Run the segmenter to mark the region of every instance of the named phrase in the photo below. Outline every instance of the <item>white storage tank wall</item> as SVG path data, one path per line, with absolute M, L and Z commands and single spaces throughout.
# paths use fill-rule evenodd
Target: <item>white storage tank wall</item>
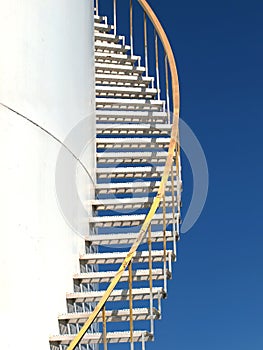
M 0 314 L 1 348 L 6 350 L 27 349 L 49 350 L 48 338 L 50 334 L 58 334 L 57 314 L 66 312 L 66 291 L 73 291 L 72 275 L 79 271 L 79 254 L 84 252 L 84 238 L 75 231 L 88 230 L 87 219 L 71 199 L 76 195 L 75 183 L 68 182 L 65 173 L 65 198 L 69 215 L 77 219 L 73 226 L 64 216 L 60 207 L 61 194 L 57 193 L 61 177 L 56 178 L 58 156 L 64 148 L 65 155 L 72 164 L 80 157 L 78 147 L 67 137 L 76 125 L 86 119 L 84 125 L 88 125 L 85 132 L 89 142 L 85 154 L 81 156 L 83 166 L 79 163 L 76 170 L 76 180 L 79 197 L 86 200 L 93 197 L 94 185 L 95 153 L 94 149 L 95 121 L 93 29 L 93 0 L 48 0 L 44 1 L 26 0 L 0 0 L 0 104 L 0 141 L 1 176 L 0 189 L 1 242 L 0 247 Z M 59 142 L 65 142 L 66 149 Z M 81 227 L 75 227 L 77 221 Z

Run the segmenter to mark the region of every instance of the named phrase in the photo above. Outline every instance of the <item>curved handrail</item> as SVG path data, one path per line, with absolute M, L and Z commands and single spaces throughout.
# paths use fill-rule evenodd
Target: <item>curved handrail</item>
M 172 81 L 173 107 L 173 121 L 167 159 L 166 160 L 165 166 L 158 192 L 153 202 L 136 239 L 119 269 L 99 302 L 79 332 L 72 341 L 67 349 L 70 350 L 74 350 L 79 343 L 102 309 L 121 278 L 124 272 L 136 253 L 137 249 L 141 243 L 156 212 L 165 193 L 165 189 L 173 163 L 174 154 L 176 149 L 179 153 L 179 144 L 178 140 L 179 132 L 179 112 L 180 108 L 179 85 L 177 70 L 175 60 L 172 49 L 166 34 L 161 24 L 156 15 L 146 0 L 137 0 L 151 21 L 162 43 L 169 63 Z M 176 168 L 178 174 L 179 172 L 179 165 L 177 160 L 176 162 Z

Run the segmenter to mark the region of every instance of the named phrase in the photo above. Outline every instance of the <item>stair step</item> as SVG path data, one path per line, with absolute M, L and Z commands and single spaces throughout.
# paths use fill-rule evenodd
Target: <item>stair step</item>
M 102 291 L 81 292 L 77 293 L 67 293 L 67 301 L 70 302 L 97 302 L 101 299 L 105 292 L 104 290 Z M 108 300 L 110 302 L 121 301 L 125 301 L 129 300 L 129 290 L 118 289 L 114 289 L 110 296 Z M 150 288 L 133 288 L 132 292 L 133 300 L 150 300 Z M 156 299 L 162 298 L 166 298 L 166 294 L 162 287 L 154 287 L 152 290 L 153 298 Z
M 167 160 L 168 152 L 157 152 L 154 150 L 149 152 L 148 151 L 142 152 L 143 151 L 133 152 L 128 152 L 122 151 L 124 152 L 117 151 L 119 152 L 108 152 L 108 151 L 97 153 L 97 161 L 99 165 L 104 164 L 111 164 L 118 163 L 116 164 L 124 163 L 124 162 L 128 164 L 137 163 L 163 163 Z
M 149 149 L 153 148 L 157 149 L 161 149 L 165 147 L 168 148 L 170 142 L 170 138 L 166 137 L 156 138 L 149 137 L 131 138 L 125 138 L 121 137 L 119 138 L 115 137 L 113 138 L 97 138 L 96 142 L 97 144 L 97 148 L 107 148 L 107 150 L 111 149 L 120 148 L 130 148 L 128 149 L 135 148 L 137 152 L 138 148 L 140 150 L 144 148 Z M 153 166 L 152 168 L 148 170 L 154 170 Z M 137 169 L 139 170 L 143 170 L 142 167 L 141 169 Z M 162 169 L 164 169 L 163 166 Z M 127 167 L 126 170 L 128 170 Z
M 146 214 L 142 214 L 140 215 L 127 215 L 111 216 L 107 216 L 93 217 L 89 218 L 89 223 L 92 224 L 96 225 L 96 227 L 115 226 L 121 226 L 124 222 L 127 226 L 128 223 L 134 226 L 136 222 L 138 226 L 140 224 L 145 220 Z M 161 213 L 159 214 L 155 214 L 153 219 L 152 220 L 152 224 L 155 224 L 162 223 L 163 219 L 163 214 Z M 166 213 L 166 215 L 167 225 L 173 218 L 173 214 L 171 213 Z
M 87 235 L 85 238 L 86 242 L 89 246 L 92 245 L 102 245 L 106 246 L 117 245 L 130 245 L 134 243 L 138 236 L 138 233 L 121 233 L 119 234 L 107 234 L 91 235 Z M 163 232 L 152 232 L 152 242 L 154 243 L 159 242 L 163 242 Z M 171 231 L 167 231 L 166 234 L 166 238 L 168 242 L 172 242 L 174 239 L 173 235 Z M 144 240 L 143 238 L 142 243 L 146 243 L 148 238 L 147 239 L 147 235 L 145 235 Z M 176 232 L 176 237 L 178 237 L 178 235 Z
M 102 138 L 102 137 L 96 139 L 97 144 L 105 144 L 109 145 L 110 144 L 114 144 L 123 145 L 123 144 L 127 145 L 136 144 L 136 145 L 141 144 L 147 144 L 151 145 L 154 144 L 169 145 L 170 139 L 171 138 L 165 137 L 156 138 L 148 137 L 136 137 L 131 138 L 125 137 L 126 138 L 121 137 L 117 138 L 118 137 L 110 138 Z
M 96 111 L 96 118 L 98 122 L 104 122 L 102 121 L 113 122 L 117 123 L 120 121 L 124 122 L 143 123 L 162 123 L 167 120 L 167 113 L 165 112 L 147 111 L 113 111 L 103 110 L 100 110 Z
M 144 124 L 119 123 L 98 123 L 96 124 L 97 134 L 103 134 L 107 133 L 120 135 L 125 134 L 136 134 L 134 135 L 140 134 L 141 136 L 146 135 L 146 137 L 150 137 L 148 135 L 156 134 L 157 135 L 162 134 L 169 135 L 171 131 L 171 125 L 167 124 L 152 123 Z M 100 110 L 99 112 L 96 113 L 100 113 Z
M 125 167 L 121 166 L 109 168 L 110 167 L 102 168 L 97 168 L 96 171 L 97 175 L 108 175 L 111 177 L 115 178 L 116 176 L 125 177 L 129 177 L 134 175 L 135 174 L 139 174 L 140 176 L 143 174 L 151 174 L 152 178 L 154 174 L 161 174 L 164 172 L 165 166 L 154 166 L 146 165 L 148 166 L 129 167 Z M 173 169 L 175 175 L 176 168 L 174 165 Z
M 142 74 L 145 72 L 145 68 L 144 67 L 128 65 L 119 64 L 105 63 L 95 62 L 95 71 L 96 73 L 119 74 L 119 73 L 126 74 L 126 73 L 131 74 L 137 76 Z
M 106 179 L 114 179 L 120 181 L 124 181 L 124 179 L 127 181 L 132 181 L 133 179 L 140 180 L 154 178 L 161 178 L 165 168 L 164 166 L 145 166 L 145 164 L 142 165 L 144 166 L 129 167 L 125 167 L 103 168 L 97 168 L 96 172 L 97 178 L 97 179 L 101 180 Z M 174 167 L 174 174 L 176 174 L 176 167 Z
M 107 322 L 125 322 L 130 320 L 130 309 L 121 309 L 119 310 L 106 310 L 106 318 Z M 91 314 L 92 313 L 69 313 L 67 314 L 59 315 L 58 319 L 60 321 L 68 323 L 68 324 L 85 323 Z M 150 320 L 151 316 L 151 312 L 149 308 L 137 308 L 132 310 L 133 312 L 133 321 L 141 321 Z M 159 320 L 161 316 L 159 311 L 155 308 L 153 308 L 153 316 L 155 320 Z M 94 322 L 102 322 L 102 312 L 100 312 Z
M 116 275 L 117 271 L 108 271 L 104 272 L 92 272 L 76 274 L 73 277 L 76 282 L 81 283 L 110 283 L 114 277 Z M 148 281 L 149 279 L 149 275 L 150 273 L 148 269 L 143 269 L 141 270 L 133 270 L 133 282 L 140 281 Z M 164 273 L 163 269 L 152 269 L 152 276 L 153 280 L 163 280 L 164 278 Z M 129 279 L 129 271 L 125 271 L 122 276 L 120 280 L 120 282 L 127 282 Z M 171 273 L 168 269 L 166 272 L 166 277 L 167 279 L 171 279 Z
M 106 74 L 96 73 L 95 75 L 96 85 L 100 84 L 115 85 L 117 84 L 121 86 L 125 85 L 126 86 L 131 86 L 129 85 L 138 86 L 149 86 L 149 84 L 153 84 L 154 78 L 150 77 L 138 76 L 119 74 Z
M 98 22 L 95 22 L 94 24 L 94 28 L 95 32 L 97 31 L 102 32 L 106 32 L 106 33 L 111 31 L 114 30 L 114 26 L 112 25 L 110 25 Z
M 164 112 L 165 108 L 165 101 L 160 100 L 136 99 L 132 99 L 110 98 L 101 98 L 96 97 L 96 103 L 97 109 L 104 108 L 114 108 L 126 109 L 155 110 L 159 111 L 163 110 Z
M 161 183 L 160 181 L 136 181 L 132 182 L 117 182 L 119 183 L 110 182 L 98 184 L 96 186 L 96 193 L 123 193 L 121 192 L 130 193 L 136 193 L 145 192 L 145 190 L 149 192 L 154 192 L 156 191 L 153 191 L 158 189 Z M 171 181 L 168 181 L 166 186 L 166 190 L 171 189 L 172 183 L 171 185 Z M 175 182 L 175 191 L 177 188 L 177 182 Z
M 153 202 L 154 198 L 142 197 L 135 197 L 131 198 L 126 198 L 120 199 L 116 198 L 110 199 L 102 199 L 90 201 L 86 204 L 94 206 L 95 210 L 116 210 L 120 209 L 123 210 L 134 209 L 134 210 L 142 208 L 149 208 Z M 172 198 L 171 196 L 167 196 L 165 200 L 166 200 L 166 207 L 171 207 L 172 205 Z M 175 208 L 177 205 L 177 200 L 176 195 L 174 199 L 175 201 Z
M 104 62 L 106 61 L 115 62 L 123 64 L 127 64 L 132 65 L 136 62 L 140 62 L 141 57 L 139 56 L 134 56 L 136 55 L 131 56 L 124 54 L 119 54 L 100 52 L 95 52 L 95 59 L 99 61 L 99 60 Z
M 102 16 L 94 15 L 94 21 L 95 23 L 99 23 L 103 22 L 107 23 L 107 17 L 106 16 Z
M 130 341 L 130 332 L 107 332 L 107 343 L 124 343 Z M 55 336 L 51 336 L 50 338 L 51 348 L 53 345 L 54 349 L 60 345 L 68 345 L 74 339 L 75 335 L 59 335 Z M 103 333 L 86 333 L 79 344 L 92 344 L 103 343 Z M 138 331 L 133 331 L 133 338 L 134 342 L 153 341 L 153 335 L 147 331 Z
M 122 36 L 115 35 L 113 34 L 98 32 L 95 31 L 94 36 L 95 36 L 95 40 L 108 42 L 109 43 L 119 43 L 119 42 L 124 40 L 124 37 Z
M 111 86 L 108 86 L 104 85 L 106 86 L 97 86 L 96 89 L 96 96 L 101 97 L 112 97 L 119 98 L 117 97 L 126 98 L 141 98 L 150 99 L 155 97 L 157 93 L 157 89 L 153 88 L 130 87 Z
M 109 253 L 101 253 L 85 254 L 80 256 L 80 262 L 83 264 L 121 264 L 126 257 L 127 252 L 111 252 Z M 149 251 L 137 251 L 133 259 L 133 263 L 147 263 L 149 260 Z M 152 250 L 152 262 L 154 263 L 158 262 L 162 262 L 164 258 L 164 250 Z M 175 254 L 169 249 L 166 253 L 167 258 L 171 256 L 171 261 L 175 261 Z
M 95 42 L 95 50 L 97 51 L 119 53 L 125 53 L 130 50 L 130 46 L 126 45 L 117 44 L 104 42 L 96 41 Z
M 140 181 L 135 181 L 133 182 L 127 182 L 111 183 L 111 182 L 99 184 L 96 185 L 96 191 L 100 191 L 105 190 L 112 191 L 120 189 L 128 190 L 130 189 L 135 191 L 139 189 L 145 189 L 149 191 L 147 192 L 153 192 L 153 189 L 158 189 L 161 183 L 160 181 L 144 181 L 138 182 Z M 167 181 L 166 188 L 171 188 L 172 184 L 171 185 L 171 181 Z M 175 188 L 177 188 L 177 184 L 175 181 Z

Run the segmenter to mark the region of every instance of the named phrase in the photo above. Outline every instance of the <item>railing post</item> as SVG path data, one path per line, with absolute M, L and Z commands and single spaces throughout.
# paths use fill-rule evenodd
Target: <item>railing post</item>
M 154 33 L 155 37 L 155 48 L 156 64 L 156 72 L 157 88 L 157 92 L 158 100 L 160 100 L 160 80 L 159 63 L 159 58 L 158 41 L 158 37 L 155 29 Z
M 117 31 L 117 5 L 116 0 L 113 0 L 113 11 L 114 27 L 114 34 L 116 37 Z
M 106 309 L 105 304 L 102 310 L 103 327 L 103 338 L 104 350 L 107 350 L 107 335 L 106 320 Z
M 147 30 L 147 19 L 145 11 L 144 12 L 144 41 L 145 57 L 145 65 L 146 73 L 145 71 L 147 78 L 149 73 L 148 62 L 148 47 Z
M 166 204 L 165 197 L 165 193 L 164 191 L 163 200 L 163 248 L 164 254 L 163 258 L 164 258 L 163 264 L 164 282 L 164 291 L 167 292 L 167 270 L 166 272 L 167 264 L 166 265 L 167 257 L 167 245 L 166 228 Z
M 131 56 L 133 56 L 133 0 L 130 0 L 130 40 L 131 52 Z
M 168 58 L 166 54 L 165 56 L 165 67 L 166 83 L 166 95 L 167 111 L 167 116 L 168 124 L 172 123 L 171 122 L 170 117 L 170 104 L 169 87 L 169 79 L 168 62 Z
M 96 14 L 98 17 L 99 13 L 99 8 L 98 10 L 99 4 L 99 0 L 96 0 Z
M 175 191 L 174 174 L 174 163 L 172 163 L 171 172 L 171 176 L 172 194 L 172 209 L 173 223 L 172 221 L 173 229 L 173 238 L 174 254 L 176 251 L 176 231 L 175 210 Z M 178 202 L 177 205 L 178 207 Z
M 149 258 L 149 278 L 150 296 L 150 316 L 151 332 L 153 335 L 154 331 L 154 327 L 153 310 L 153 288 L 152 269 L 152 244 L 151 229 L 151 225 L 150 223 L 148 230 L 148 240 Z
M 133 280 L 132 271 L 132 261 L 130 261 L 129 266 L 129 299 L 130 317 L 130 349 L 133 350 L 134 350 L 133 335 L 133 305 L 132 288 L 132 278 Z
M 181 209 L 181 192 L 180 194 L 181 189 L 178 187 L 181 186 L 180 173 L 180 168 L 178 156 L 178 151 L 176 147 L 176 171 L 177 187 L 177 199 L 178 213 L 180 217 Z
M 143 333 L 142 338 L 142 350 L 145 350 L 145 337 Z

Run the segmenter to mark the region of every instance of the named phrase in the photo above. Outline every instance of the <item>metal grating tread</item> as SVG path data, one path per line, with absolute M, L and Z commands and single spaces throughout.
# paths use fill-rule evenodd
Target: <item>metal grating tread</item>
M 94 22 L 99 23 L 103 22 L 107 22 L 107 17 L 106 16 L 102 16 L 94 15 Z
M 91 217 L 88 222 L 93 224 L 96 223 L 103 223 L 116 222 L 135 221 L 142 221 L 145 219 L 146 215 L 147 214 L 143 214 L 141 215 L 125 215 L 113 216 L 109 216 Z M 157 220 L 161 220 L 163 219 L 163 215 L 162 213 L 160 214 L 155 214 L 153 220 L 153 221 Z M 173 219 L 173 214 L 171 213 L 166 213 L 166 219 Z
M 125 138 L 121 137 L 117 138 L 118 137 L 112 138 L 97 138 L 96 141 L 97 143 L 110 144 L 121 144 L 119 145 L 130 143 L 136 143 L 134 144 L 144 143 L 153 144 L 151 143 L 158 144 L 169 144 L 170 140 L 170 139 L 166 137 L 155 138 L 153 139 L 150 135 L 149 137 L 145 138 L 147 137 L 135 138 L 137 137 L 129 138 L 130 137 Z
M 135 75 L 115 74 L 111 74 L 95 73 L 95 78 L 97 87 L 101 82 L 101 84 L 105 84 L 105 83 L 114 85 L 119 84 L 126 85 L 124 84 L 133 85 L 147 85 L 151 84 L 154 80 L 154 78 L 150 77 L 141 76 Z
M 124 322 L 130 320 L 130 309 L 120 309 L 118 310 L 106 310 L 106 316 L 107 322 Z M 70 324 L 83 323 L 88 319 L 91 313 L 85 313 L 87 312 L 82 313 L 71 313 L 63 314 L 58 317 L 59 321 L 65 321 Z M 151 310 L 148 308 L 133 308 L 133 321 L 149 320 L 151 316 Z M 159 311 L 155 308 L 153 308 L 153 316 L 155 320 L 160 319 L 161 316 Z M 101 311 L 95 320 L 95 322 L 102 322 L 102 314 Z
M 86 235 L 85 239 L 88 245 L 105 245 L 109 246 L 114 245 L 130 245 L 134 243 L 138 236 L 138 233 L 120 233 L 118 234 L 108 234 L 90 235 Z M 163 232 L 153 231 L 152 234 L 152 241 L 155 242 L 163 242 Z M 167 241 L 173 241 L 174 239 L 173 235 L 171 231 L 167 231 L 166 234 Z M 146 243 L 148 238 L 147 239 L 147 235 L 146 234 L 142 242 L 142 243 Z M 176 232 L 176 237 L 178 237 Z
M 102 271 L 100 272 L 89 272 L 85 273 L 75 274 L 73 278 L 76 281 L 83 283 L 108 283 L 113 279 L 117 272 L 118 271 Z M 144 269 L 140 270 L 133 270 L 133 280 L 134 282 L 139 281 L 148 281 L 149 279 L 149 275 L 150 273 L 148 269 Z M 152 269 L 152 276 L 153 280 L 163 280 L 164 278 L 164 273 L 163 269 Z M 120 281 L 123 282 L 127 282 L 129 279 L 129 271 L 125 270 L 123 274 Z M 170 280 L 172 276 L 170 271 L 166 269 L 166 278 Z
M 94 29 L 96 33 L 96 31 L 103 32 L 109 32 L 113 30 L 114 28 L 114 26 L 113 25 L 109 25 L 104 23 L 94 22 Z
M 127 254 L 127 252 L 112 252 L 108 253 L 98 253 L 81 255 L 79 260 L 83 263 L 92 264 L 117 264 L 122 263 L 125 258 Z M 133 262 L 136 263 L 144 263 L 149 261 L 149 251 L 137 251 L 134 257 L 133 258 Z M 164 257 L 164 251 L 162 250 L 152 250 L 152 261 L 153 263 L 158 262 L 162 262 Z M 167 252 L 166 250 L 166 256 L 168 257 L 170 256 L 172 261 L 175 261 L 175 255 L 172 250 L 168 250 Z
M 99 32 L 94 31 L 95 39 L 96 40 L 110 42 L 117 43 L 122 40 L 125 37 L 112 34 Z
M 160 186 L 161 182 L 159 181 L 152 181 L 154 182 L 146 181 L 141 182 L 135 181 L 134 182 L 130 182 L 106 183 L 96 184 L 96 190 L 103 190 L 122 189 L 133 189 L 135 190 L 139 188 L 148 188 L 150 193 L 150 191 L 153 188 L 157 188 Z M 171 187 L 171 181 L 168 181 L 167 183 L 167 187 Z M 176 183 L 175 182 L 175 187 L 177 187 Z
M 144 73 L 145 69 L 144 67 L 129 65 L 118 64 L 95 62 L 95 70 L 97 73 L 104 72 L 117 72 L 115 73 L 123 72 L 131 74 L 140 74 Z
M 95 57 L 96 59 L 113 61 L 120 62 L 124 64 L 133 64 L 138 61 L 140 61 L 141 57 L 140 56 L 132 55 L 132 56 L 121 53 L 114 53 L 100 52 L 96 52 L 95 50 Z
M 107 335 L 107 342 L 110 343 L 120 343 L 129 342 L 130 338 L 130 332 L 108 332 Z M 81 342 L 81 344 L 93 344 L 102 343 L 103 341 L 103 335 L 100 333 L 86 333 Z M 75 335 L 74 334 L 72 335 L 62 335 L 52 336 L 50 337 L 50 341 L 51 345 L 55 343 L 56 344 L 67 345 L 74 339 Z M 147 331 L 139 331 L 139 330 L 133 332 L 133 336 L 134 342 L 151 341 L 153 340 L 153 335 Z
M 97 174 L 118 174 L 118 175 L 122 174 L 141 173 L 150 173 L 163 172 L 165 167 L 163 166 L 151 166 L 145 165 L 147 166 L 133 167 L 116 167 L 108 168 L 110 167 L 104 168 L 97 168 L 96 171 Z M 174 167 L 174 170 L 176 170 L 176 167 Z
M 97 123 L 96 128 L 97 126 L 97 131 L 104 130 L 123 130 L 125 129 L 138 131 L 139 130 L 148 131 L 153 130 L 157 130 L 170 132 L 171 130 L 171 125 L 167 124 L 152 123 L 144 124 L 116 123 L 108 123 L 110 124 L 102 123 Z
M 109 43 L 105 42 L 95 41 L 95 49 L 99 51 L 99 50 L 102 51 L 113 52 L 117 53 L 121 52 L 125 53 L 130 50 L 130 46 L 126 45 L 117 44 L 113 43 Z
M 155 96 L 158 92 L 156 88 L 152 88 L 132 87 L 127 87 L 113 86 L 109 86 L 106 85 L 102 86 L 98 86 L 96 87 L 96 91 L 97 95 L 101 95 L 103 94 L 108 95 L 112 94 L 119 95 L 127 95 L 125 96 L 131 95 L 138 96 L 136 95 L 143 96 L 151 96 L 151 97 Z
M 143 149 L 140 149 L 140 151 L 132 152 L 123 151 L 113 152 L 106 151 L 104 152 L 100 152 L 96 155 L 98 160 L 103 159 L 130 159 L 128 160 L 140 158 L 141 159 L 153 159 L 151 160 L 158 158 L 164 159 L 166 160 L 168 153 L 169 152 L 164 151 L 162 152 L 158 150 L 159 151 L 149 151 L 147 150 L 143 152 Z
M 105 290 L 101 291 L 84 292 L 68 293 L 67 296 L 67 300 L 75 302 L 94 302 L 99 301 L 104 294 Z M 114 289 L 109 297 L 108 301 L 122 301 L 129 300 L 129 290 L 118 289 Z M 132 292 L 133 300 L 149 300 L 150 296 L 150 288 L 133 288 Z M 153 298 L 155 299 L 162 298 L 166 298 L 166 294 L 163 288 L 158 287 L 154 287 L 152 290 Z

